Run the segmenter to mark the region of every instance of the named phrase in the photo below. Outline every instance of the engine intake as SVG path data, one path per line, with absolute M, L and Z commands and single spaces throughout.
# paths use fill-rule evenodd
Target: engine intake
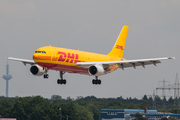
M 31 65 L 30 71 L 33 75 L 37 76 L 41 76 L 45 73 L 45 69 L 42 67 L 38 65 L 33 65 L 32 67 Z
M 94 65 L 90 67 L 89 68 L 89 74 L 94 76 L 98 76 L 103 75 L 105 71 L 103 67 L 101 66 L 103 65 Z

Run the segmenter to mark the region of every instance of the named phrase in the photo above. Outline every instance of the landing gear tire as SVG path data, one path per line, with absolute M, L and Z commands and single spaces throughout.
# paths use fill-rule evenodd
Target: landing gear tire
M 63 83 L 64 84 L 66 84 L 66 80 L 64 78 Z
M 101 80 L 98 80 L 98 84 L 100 85 L 101 84 Z
M 48 74 L 44 74 L 44 79 L 48 79 L 49 77 L 49 75 Z
M 57 84 L 60 84 L 60 79 L 58 79 L 57 82 Z
M 93 79 L 92 82 L 92 84 L 96 84 L 95 85 L 99 84 L 100 85 L 101 84 L 101 80 L 97 79 Z
M 60 78 L 62 78 L 57 80 L 57 84 L 66 84 L 67 83 L 65 79 L 63 79 L 63 74 L 65 74 L 65 72 L 61 71 L 59 71 L 60 75 Z
M 66 84 L 66 80 L 64 79 L 58 79 L 57 82 L 57 84 Z
M 92 83 L 93 84 L 95 84 L 95 80 L 93 78 Z

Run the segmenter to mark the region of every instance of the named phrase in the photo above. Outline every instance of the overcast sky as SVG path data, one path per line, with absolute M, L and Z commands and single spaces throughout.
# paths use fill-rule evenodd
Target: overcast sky
M 93 76 L 66 73 L 64 77 L 67 81 L 67 85 L 58 85 L 56 81 L 59 79 L 59 72 L 53 71 L 49 71 L 49 79 L 45 80 L 44 78 L 31 75 L 29 71 L 30 65 L 24 66 L 21 62 L 9 61 L 10 69 L 10 73 L 13 77 L 9 83 L 9 97 L 21 96 L 19 97 L 40 95 L 49 99 L 53 95 L 59 95 L 64 98 L 68 97 L 75 98 L 78 96 L 95 96 L 99 98 L 117 97 L 122 96 L 123 98 L 130 97 L 142 98 L 144 94 L 148 95 L 152 95 L 155 88 L 158 87 L 158 81 L 162 81 L 164 79 L 172 84 L 175 82 L 175 77 L 176 73 L 180 73 L 180 17 L 180 0 L 148 0 L 150 1 L 139 0 L 56 0 L 51 1 L 47 0 L 40 1 L 34 0 L 7 0 L 0 0 L 0 69 L 1 76 L 6 73 L 6 69 L 7 57 L 14 57 L 28 59 L 32 59 L 32 56 L 35 50 L 43 46 L 49 45 L 86 51 L 104 54 L 108 54 L 112 48 L 124 24 L 125 25 L 129 25 L 129 30 L 124 55 L 127 60 L 136 59 L 175 56 L 177 60 L 170 60 L 164 61 L 156 67 L 152 65 L 145 68 L 141 67 L 133 68 L 128 68 L 124 70 L 119 69 L 107 75 L 99 77 L 102 81 L 102 85 L 92 85 Z M 5 81 L 2 77 L 0 80 L 0 96 L 5 95 Z M 173 95 L 173 92 L 166 94 Z

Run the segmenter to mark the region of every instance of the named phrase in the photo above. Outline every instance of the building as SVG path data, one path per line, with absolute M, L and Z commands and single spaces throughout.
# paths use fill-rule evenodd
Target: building
M 150 110 L 144 109 L 146 110 L 138 109 L 101 109 L 101 116 L 102 120 L 131 120 L 135 119 L 136 112 L 137 114 L 138 112 L 145 117 L 146 117 L 150 120 L 159 120 L 163 117 L 174 117 L 177 119 L 175 120 L 180 120 L 180 114 L 166 113 L 158 113 L 157 110 Z

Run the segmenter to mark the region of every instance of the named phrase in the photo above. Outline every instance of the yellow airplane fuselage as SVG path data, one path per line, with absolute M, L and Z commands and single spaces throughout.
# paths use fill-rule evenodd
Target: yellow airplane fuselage
M 34 59 L 35 63 L 47 69 L 51 69 L 54 70 L 67 72 L 72 73 L 76 73 L 89 75 L 88 70 L 88 69 L 80 67 L 75 64 L 78 62 L 89 62 L 108 61 L 118 61 L 122 59 L 118 57 L 114 57 L 106 55 L 94 53 L 82 51 L 69 49 L 62 48 L 50 46 L 44 46 L 46 47 L 42 47 L 36 50 L 33 56 L 33 61 Z M 111 72 L 119 68 L 117 67 L 119 66 L 115 65 L 110 67 L 110 71 L 106 73 L 108 73 Z

